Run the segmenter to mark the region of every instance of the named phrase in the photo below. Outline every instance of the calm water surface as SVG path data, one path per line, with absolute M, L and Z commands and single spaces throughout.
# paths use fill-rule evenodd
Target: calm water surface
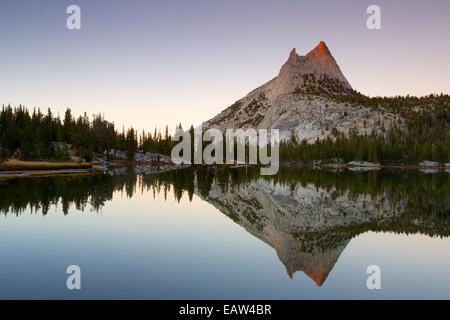
M 260 177 L 257 171 L 240 169 L 226 170 L 186 170 L 154 175 L 137 175 L 124 169 L 111 174 L 104 174 L 12 179 L 0 180 L 0 298 L 54 298 L 73 299 L 84 298 L 217 299 L 406 298 L 450 298 L 450 173 L 424 173 L 416 171 L 338 172 L 302 169 L 283 169 L 276 177 Z M 66 268 L 70 265 L 80 265 L 82 290 L 69 291 L 66 287 Z M 368 290 L 366 267 L 377 264 L 381 269 L 381 290 Z

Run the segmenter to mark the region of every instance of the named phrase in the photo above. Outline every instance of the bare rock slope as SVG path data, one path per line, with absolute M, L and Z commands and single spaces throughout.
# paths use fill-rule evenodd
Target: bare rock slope
M 295 272 L 302 271 L 312 279 L 318 286 L 322 285 L 337 262 L 339 257 L 354 236 L 368 231 L 406 233 L 417 233 L 433 235 L 448 236 L 448 219 L 444 217 L 438 219 L 433 215 L 425 213 L 419 216 L 411 215 L 410 208 L 418 206 L 412 198 L 393 196 L 390 187 L 375 193 L 356 193 L 350 190 L 339 191 L 335 188 L 325 188 L 313 183 L 302 183 L 298 181 L 280 182 L 263 178 L 258 178 L 234 187 L 224 184 L 222 180 L 213 179 L 210 187 L 206 193 L 197 189 L 193 190 L 199 197 L 211 204 L 250 233 L 275 249 L 278 257 L 284 265 L 289 276 L 293 276 Z
M 322 41 L 305 56 L 299 56 L 294 48 L 290 53 L 288 59 L 284 64 L 275 78 L 254 90 L 213 118 L 203 124 L 205 128 L 213 127 L 223 129 L 232 128 L 279 129 L 282 138 L 286 139 L 295 134 L 299 141 L 304 140 L 311 142 L 331 136 L 334 129 L 347 135 L 351 130 L 355 130 L 359 134 L 383 134 L 393 123 L 402 124 L 402 119 L 397 115 L 382 109 L 375 110 L 362 106 L 353 106 L 349 104 L 337 102 L 330 97 L 336 94 L 353 94 L 354 92 L 325 43 Z
M 284 265 L 290 278 L 295 272 L 302 271 L 307 275 L 319 286 L 323 284 L 339 257 L 355 234 L 338 231 L 342 228 L 378 221 L 387 221 L 397 218 L 400 212 L 393 209 L 390 203 L 383 201 L 383 197 L 371 197 L 363 194 L 353 198 L 347 194 L 334 198 L 331 190 L 319 189 L 311 184 L 303 186 L 297 185 L 293 190 L 290 185 L 274 184 L 262 179 L 258 179 L 238 188 L 238 190 L 230 189 L 225 191 L 220 183 L 213 183 L 209 192 L 205 196 L 196 189 L 196 194 L 213 205 L 252 234 L 274 248 L 280 260 Z

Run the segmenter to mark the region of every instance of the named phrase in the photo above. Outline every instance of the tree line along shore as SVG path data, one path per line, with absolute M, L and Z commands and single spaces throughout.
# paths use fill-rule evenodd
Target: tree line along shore
M 39 109 L 30 110 L 22 106 L 16 107 L 2 106 L 0 114 L 0 170 L 33 170 L 88 169 L 98 160 L 134 162 L 136 153 L 149 153 L 169 156 L 174 145 L 167 125 L 163 133 L 157 130 L 138 133 L 136 129 L 132 128 L 118 130 L 113 122 L 108 121 L 101 115 L 93 115 L 91 120 L 86 113 L 78 117 L 73 116 L 71 110 L 67 109 L 62 119 L 49 109 L 45 114 Z M 372 98 L 356 93 L 351 95 L 339 95 L 332 97 L 337 101 L 356 106 L 363 105 L 374 109 L 381 108 L 395 112 L 405 118 L 405 128 L 395 127 L 386 128 L 384 135 L 357 135 L 351 131 L 346 135 L 336 130 L 332 137 L 312 143 L 298 141 L 293 134 L 292 139 L 280 143 L 280 161 L 311 163 L 317 162 L 342 164 L 354 161 L 375 163 L 385 166 L 413 166 L 422 163 L 436 163 L 440 166 L 446 166 L 450 161 L 450 95 L 431 95 L 424 97 L 378 97 Z M 193 137 L 194 129 L 191 125 L 189 131 Z M 175 129 L 183 129 L 180 123 Z M 115 157 L 117 152 L 121 154 L 120 158 Z

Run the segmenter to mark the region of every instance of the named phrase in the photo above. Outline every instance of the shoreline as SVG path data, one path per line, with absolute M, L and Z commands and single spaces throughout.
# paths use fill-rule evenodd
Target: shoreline
M 39 177 L 61 175 L 90 174 L 97 171 L 102 171 L 96 162 L 89 163 L 85 162 L 80 163 L 72 162 L 23 161 L 15 160 L 10 160 L 0 164 L 0 179 L 26 177 Z M 422 166 L 418 164 L 408 164 L 386 165 L 366 163 L 361 164 L 341 163 L 318 163 L 295 161 L 280 161 L 280 167 L 293 167 L 315 169 L 324 169 L 328 170 L 339 169 L 346 169 L 360 172 L 385 169 L 405 170 L 419 170 L 424 172 L 428 171 L 433 173 L 442 172 L 450 172 L 450 166 L 446 165 L 432 166 Z M 108 168 L 121 167 L 139 167 L 139 163 L 127 161 L 114 161 Z M 248 165 L 223 165 L 226 167 L 244 167 Z M 172 169 L 182 169 L 186 166 L 181 166 L 173 165 L 177 168 Z M 210 167 L 217 167 L 217 165 L 213 165 Z
M 450 166 L 445 164 L 443 165 L 441 164 L 437 166 L 425 166 L 418 164 L 390 164 L 386 165 L 378 164 L 364 164 L 338 163 L 316 163 L 296 161 L 281 161 L 280 166 L 296 167 L 295 166 L 307 168 L 314 168 L 337 169 L 364 169 L 368 170 L 389 169 L 398 169 L 421 170 L 429 170 L 446 171 L 450 170 Z
M 63 162 L 41 161 L 25 161 L 13 159 L 0 163 L 0 173 L 4 172 L 13 171 L 30 171 L 61 170 L 82 169 L 86 170 L 88 169 L 92 169 L 93 164 L 88 162 Z
M 30 170 L 8 171 L 0 171 L 0 179 L 16 178 L 29 177 L 43 177 L 61 175 L 71 175 L 90 174 L 94 171 L 90 169 L 57 169 L 55 170 Z
M 39 161 L 24 161 L 13 159 L 0 163 L 0 179 L 22 177 L 47 176 L 65 174 L 69 175 L 72 174 L 88 174 L 92 172 L 93 165 L 91 163 L 83 162 L 61 162 Z

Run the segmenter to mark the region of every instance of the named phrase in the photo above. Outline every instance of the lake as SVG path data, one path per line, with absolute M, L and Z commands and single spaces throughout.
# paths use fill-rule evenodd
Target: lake
M 256 169 L 188 169 L 149 175 L 136 174 L 133 170 L 121 168 L 107 174 L 96 174 L 4 179 L 0 180 L 0 298 L 56 299 L 333 299 L 450 298 L 450 172 L 429 173 L 412 170 L 383 170 L 364 172 L 282 168 L 276 176 L 260 176 Z M 81 290 L 68 290 L 66 268 L 75 264 L 81 269 Z M 379 266 L 381 289 L 369 290 L 367 267 Z

